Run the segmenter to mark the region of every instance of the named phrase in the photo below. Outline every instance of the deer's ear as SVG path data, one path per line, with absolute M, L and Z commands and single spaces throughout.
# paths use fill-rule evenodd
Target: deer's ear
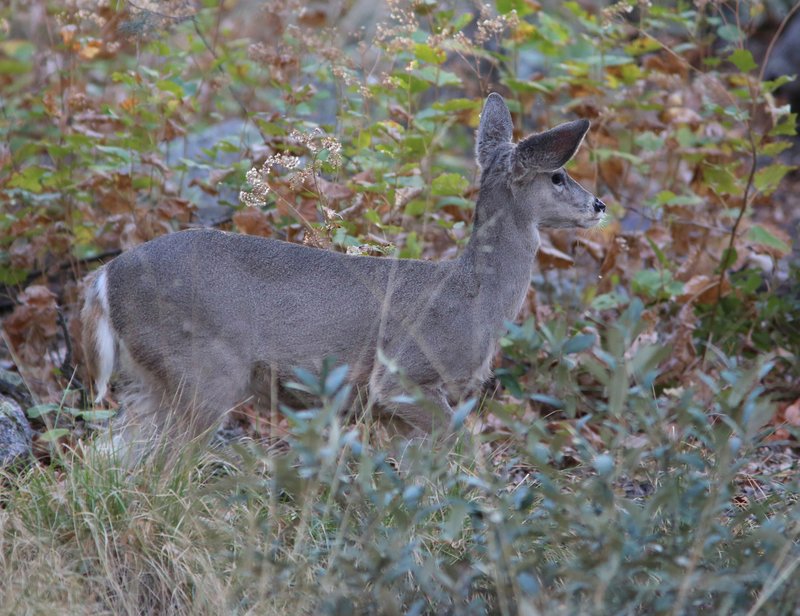
M 509 110 L 502 96 L 496 93 L 491 93 L 487 98 L 482 112 L 476 138 L 476 156 L 478 164 L 483 168 L 487 166 L 499 146 L 510 143 L 513 136 L 513 124 Z
M 523 173 L 527 171 L 553 171 L 563 166 L 574 156 L 590 126 L 590 121 L 583 119 L 564 123 L 547 131 L 527 137 L 517 145 L 513 157 L 515 173 Z

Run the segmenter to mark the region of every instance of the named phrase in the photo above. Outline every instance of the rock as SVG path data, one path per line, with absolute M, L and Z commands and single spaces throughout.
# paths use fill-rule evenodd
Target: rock
M 24 461 L 32 455 L 32 430 L 19 404 L 10 398 L 0 395 L 0 469 L 5 468 Z
M 29 406 L 33 406 L 33 400 L 28 392 L 23 380 L 19 374 L 2 368 L 0 368 L 0 397 L 5 396 L 9 396 L 18 401 Z
M 185 160 L 190 162 L 186 173 L 181 174 L 180 196 L 188 199 L 197 206 L 197 221 L 204 226 L 229 217 L 235 207 L 239 205 L 239 188 L 220 183 L 217 195 L 208 195 L 196 183 L 207 181 L 212 170 L 228 168 L 239 162 L 252 146 L 263 141 L 256 128 L 250 123 L 237 119 L 230 119 L 178 138 L 166 144 L 163 149 L 163 154 L 166 160 L 173 161 Z M 219 147 L 224 142 L 234 145 L 233 152 Z

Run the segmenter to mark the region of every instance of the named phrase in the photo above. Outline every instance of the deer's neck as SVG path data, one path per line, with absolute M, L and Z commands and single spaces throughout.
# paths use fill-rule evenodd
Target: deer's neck
M 540 243 L 538 229 L 530 212 L 521 211 L 513 206 L 513 195 L 508 187 L 499 182 L 494 184 L 482 185 L 477 203 L 472 234 L 462 258 L 473 279 L 486 320 L 499 320 L 499 327 L 506 320 L 515 318 L 525 297 L 530 281 L 534 258 Z

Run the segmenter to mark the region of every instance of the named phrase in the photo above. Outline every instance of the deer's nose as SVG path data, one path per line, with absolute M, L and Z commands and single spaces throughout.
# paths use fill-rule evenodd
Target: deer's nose
M 606 205 L 600 199 L 596 198 L 595 197 L 594 204 L 594 211 L 598 213 L 600 213 L 605 212 L 606 208 Z

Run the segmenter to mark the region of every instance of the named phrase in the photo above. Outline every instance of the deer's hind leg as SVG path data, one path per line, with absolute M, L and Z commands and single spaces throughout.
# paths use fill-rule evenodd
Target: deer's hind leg
M 128 362 L 120 396 L 122 413 L 111 423 L 109 435 L 99 443 L 100 450 L 109 450 L 128 466 L 134 466 L 151 454 L 157 454 L 167 460 L 174 459 L 192 441 L 209 436 L 213 428 L 218 425 L 227 412 L 243 401 L 247 395 L 247 380 L 235 377 L 242 371 L 230 370 L 201 370 L 190 376 L 157 378 L 140 366 Z M 220 366 L 212 362 L 208 365 Z

